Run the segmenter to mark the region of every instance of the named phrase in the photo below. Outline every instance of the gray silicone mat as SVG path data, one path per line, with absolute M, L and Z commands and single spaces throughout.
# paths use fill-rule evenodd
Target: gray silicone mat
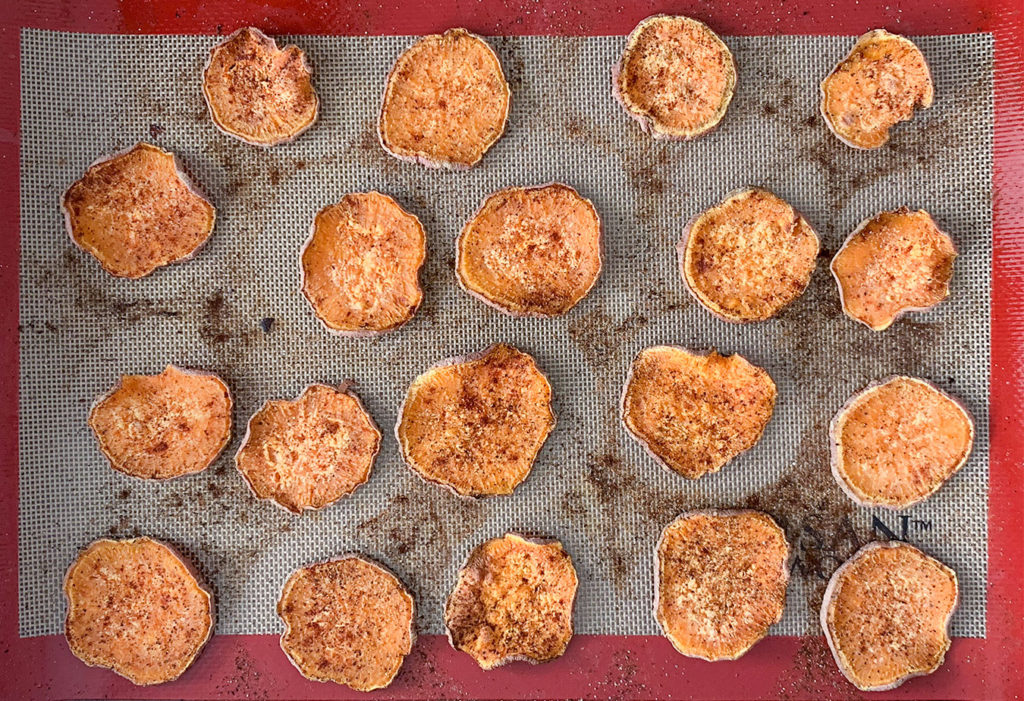
M 494 38 L 514 94 L 508 131 L 476 169 L 462 173 L 438 172 L 399 162 L 383 152 L 375 136 L 375 114 L 386 71 L 411 38 L 297 37 L 315 68 L 322 120 L 293 144 L 265 150 L 234 141 L 212 127 L 200 93 L 200 68 L 216 38 L 91 36 L 28 30 L 22 34 L 20 553 L 20 631 L 25 637 L 62 631 L 61 577 L 78 550 L 97 537 L 145 534 L 169 540 L 191 557 L 215 589 L 220 633 L 278 633 L 275 598 L 291 569 L 345 551 L 360 550 L 394 568 L 417 595 L 421 632 L 442 632 L 442 606 L 459 564 L 476 543 L 512 529 L 559 537 L 575 559 L 581 582 L 576 615 L 578 633 L 650 634 L 658 632 L 651 611 L 653 546 L 662 527 L 683 510 L 709 506 L 762 508 L 784 522 L 797 556 L 786 612 L 776 634 L 817 633 L 816 612 L 826 579 L 858 546 L 882 533 L 875 518 L 957 569 L 964 599 L 952 625 L 957 636 L 985 635 L 987 428 L 991 238 L 992 42 L 989 34 L 921 38 L 936 79 L 936 105 L 896 130 L 889 146 L 875 152 L 854 152 L 832 137 L 817 115 L 818 82 L 853 43 L 850 37 L 726 37 L 740 68 L 738 91 L 720 130 L 693 143 L 652 142 L 621 110 L 610 95 L 610 71 L 625 38 Z M 410 381 L 430 363 L 506 340 L 533 354 L 552 381 L 559 423 L 526 482 L 510 497 L 467 503 L 420 481 L 400 462 L 392 432 L 399 403 Z M 455 285 L 453 242 L 462 224 L 491 190 L 554 180 L 566 182 L 594 201 L 606 228 L 607 267 L 594 291 L 566 318 L 516 321 L 485 307 Z M 768 369 L 780 389 L 776 412 L 761 443 L 718 473 L 692 483 L 660 469 L 619 427 L 616 404 L 628 362 L 640 348 L 661 342 L 740 353 Z M 826 423 L 848 396 L 872 380 L 894 373 L 925 376 L 965 400 L 977 419 L 977 446 L 967 465 L 932 499 L 900 515 L 857 508 L 835 486 L 828 467 Z M 423 307 L 408 327 L 376 339 L 342 339 L 323 332 L 298 291 L 298 253 L 315 211 L 351 191 L 389 192 L 422 220 L 430 236 Z M 58 204 L 61 193 L 96 157 L 145 139 L 176 152 L 218 209 L 216 232 L 198 258 L 137 281 L 113 279 L 68 242 Z M 676 270 L 675 243 L 687 218 L 744 184 L 768 187 L 800 208 L 822 237 L 822 254 L 808 292 L 776 320 L 741 327 L 715 320 L 687 297 Z M 231 462 L 246 420 L 264 399 L 295 396 L 308 382 L 352 380 L 386 437 L 371 480 L 350 498 L 319 513 L 297 517 L 252 498 Z M 124 373 L 156 373 L 168 362 L 216 371 L 236 395 L 235 441 L 206 473 L 163 483 L 135 481 L 108 468 L 85 423 L 89 405 Z M 960 249 L 950 301 L 877 334 L 841 315 L 827 262 L 850 230 L 870 213 L 904 204 L 927 208 L 951 233 Z

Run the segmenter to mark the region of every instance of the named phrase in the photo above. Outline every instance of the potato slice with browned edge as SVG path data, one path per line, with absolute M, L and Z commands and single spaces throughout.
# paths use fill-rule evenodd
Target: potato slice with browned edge
M 551 317 L 566 313 L 586 295 L 596 282 L 602 267 L 601 221 L 593 204 L 566 185 L 552 183 L 544 186 L 508 188 L 490 195 L 464 228 L 457 242 L 456 268 L 460 284 L 464 289 L 491 306 L 515 316 Z
M 655 138 L 690 140 L 712 131 L 723 119 L 734 93 L 737 74 L 733 56 L 727 45 L 709 27 L 694 19 L 682 16 L 656 15 L 641 21 L 627 39 L 626 46 L 620 61 L 613 71 L 613 92 L 628 114 Z
M 557 540 L 530 539 L 511 533 L 501 538 L 492 539 L 475 548 L 462 568 L 445 608 L 445 623 L 452 646 L 470 655 L 485 671 L 513 661 L 544 662 L 557 658 L 564 653 L 573 635 L 573 609 L 578 583 L 577 575 L 569 555 Z
M 359 691 L 370 691 L 388 686 L 397 675 L 415 640 L 413 597 L 395 575 L 378 563 L 359 555 L 347 555 L 333 560 L 301 568 L 291 575 L 284 586 L 276 609 L 287 627 L 281 638 L 281 647 L 302 675 L 311 680 L 342 684 Z
M 770 626 L 778 622 L 783 614 L 789 577 L 789 545 L 783 531 L 770 516 L 757 511 L 743 510 L 685 512 L 664 529 L 657 545 L 655 573 L 655 616 L 664 633 L 681 654 L 711 661 L 737 659 L 765 636 Z
M 125 375 L 114 389 L 95 403 L 89 414 L 88 423 L 112 468 L 134 477 L 149 479 L 167 479 L 195 473 L 206 469 L 218 456 L 230 440 L 233 402 L 227 385 L 215 375 L 185 370 L 169 365 L 158 375 Z
M 65 634 L 72 653 L 88 665 L 108 668 L 137 685 L 153 685 L 175 680 L 193 663 L 212 634 L 213 626 L 212 595 L 199 580 L 192 567 L 167 545 L 146 537 L 120 541 L 105 539 L 96 541 L 83 551 L 68 569 L 63 586 L 68 605 Z
M 140 143 L 129 150 L 99 159 L 64 193 L 61 203 L 69 236 L 76 245 L 93 256 L 107 272 L 114 276 L 135 279 L 147 276 L 159 267 L 191 258 L 208 239 L 214 227 L 215 209 L 197 189 L 181 169 L 174 154 L 147 143 Z
M 844 313 L 876 331 L 884 330 L 906 312 L 928 310 L 948 297 L 956 251 L 950 237 L 940 229 L 930 215 L 924 210 L 913 211 L 903 207 L 896 210 L 883 212 L 861 223 L 847 239 L 829 266 L 837 283 Z
M 279 48 L 274 40 L 253 27 L 242 27 L 211 50 L 203 75 L 203 94 L 215 125 L 223 132 L 252 145 L 271 146 L 291 141 L 312 126 L 318 117 L 319 98 L 312 84 L 312 70 L 303 51 L 294 45 Z
M 551 407 L 551 387 L 531 356 L 505 344 L 494 344 L 482 352 L 444 361 L 432 367 L 414 380 L 400 409 L 396 435 L 404 460 L 409 467 L 424 480 L 445 486 L 460 496 L 473 497 L 509 494 L 528 476 L 538 453 L 556 423 Z
M 759 440 L 773 412 L 776 396 L 776 386 L 767 372 L 739 355 L 722 356 L 715 351 L 701 354 L 673 346 L 654 346 L 642 350 L 633 361 L 624 388 L 621 404 L 622 416 L 626 429 L 659 463 L 685 477 L 695 479 L 719 469 Z
M 265 402 L 249 421 L 245 437 L 235 457 L 236 467 L 258 498 L 271 500 L 279 506 L 294 513 L 323 508 L 350 494 L 367 481 L 380 448 L 381 433 L 359 399 L 346 385 L 336 388 L 321 384 L 311 384 L 294 401 L 280 400 Z
M 431 167 L 465 169 L 474 166 L 503 134 L 509 112 L 510 90 L 497 55 L 484 39 L 457 27 L 442 34 L 422 37 L 399 57 L 387 77 L 378 124 L 378 135 L 384 149 L 398 158 Z
M 830 130 L 844 143 L 857 149 L 873 149 L 888 142 L 890 129 L 900 122 L 911 119 L 916 107 L 927 108 L 933 103 L 934 87 L 926 60 L 916 45 L 907 38 L 877 28 L 861 36 L 847 57 L 841 61 L 821 84 L 822 97 L 821 112 Z
M 821 624 L 837 665 L 850 682 L 863 691 L 882 691 L 895 688 L 910 678 L 932 673 L 940 666 L 951 643 L 948 631 L 950 620 L 958 604 L 958 580 L 955 571 L 909 544 L 896 542 L 873 542 L 862 548 L 834 573 L 826 589 L 821 609 Z
M 764 320 L 774 316 L 803 293 L 814 270 L 819 247 L 818 237 L 804 218 L 790 204 L 764 189 L 751 188 L 731 192 L 722 202 L 692 219 L 687 226 L 677 248 L 682 278 L 691 294 L 716 317 L 731 322 L 747 322 Z
M 317 317 L 329 331 L 347 336 L 370 336 L 396 329 L 412 319 L 422 300 L 419 273 L 426 259 L 426 234 L 417 217 L 404 210 L 394 199 L 377 192 L 346 194 L 339 203 L 320 210 L 315 218 L 310 235 L 301 252 L 302 291 Z
M 963 405 L 927 381 L 911 377 L 895 376 L 871 385 L 851 398 L 830 423 L 831 462 L 833 475 L 847 494 L 861 506 L 901 509 L 914 505 L 934 493 L 966 463 L 972 449 L 974 436 L 973 419 Z

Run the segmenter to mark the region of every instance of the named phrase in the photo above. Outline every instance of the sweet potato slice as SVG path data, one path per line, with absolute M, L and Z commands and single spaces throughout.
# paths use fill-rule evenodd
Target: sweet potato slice
M 776 397 L 776 386 L 765 370 L 750 363 L 740 355 L 723 356 L 714 351 L 701 355 L 675 346 L 656 346 L 641 350 L 632 363 L 622 396 L 622 416 L 626 429 L 661 464 L 687 478 L 694 479 L 719 469 L 759 440 L 772 414 Z
M 96 541 L 83 551 L 67 571 L 63 586 L 68 605 L 65 634 L 72 653 L 88 665 L 108 668 L 137 685 L 152 685 L 176 680 L 195 660 L 210 637 L 213 629 L 212 596 L 198 579 L 192 567 L 168 546 L 146 537 L 119 541 L 104 539 Z
M 582 299 L 596 283 L 602 267 L 601 222 L 593 204 L 566 185 L 550 184 L 545 186 L 509 188 L 490 195 L 476 214 L 466 225 L 458 239 L 456 266 L 460 284 L 464 289 L 495 308 L 513 315 L 547 317 L 564 314 Z
M 503 537 L 490 540 L 476 547 L 462 568 L 445 608 L 445 621 L 451 646 L 470 655 L 485 671 L 512 661 L 544 662 L 562 656 L 573 635 L 573 607 L 578 584 L 577 575 L 569 555 L 558 541 L 527 539 L 515 534 L 507 534 Z
M 214 124 L 223 132 L 250 144 L 267 147 L 291 141 L 310 127 L 318 118 L 319 98 L 312 84 L 312 71 L 302 50 L 292 44 L 280 50 L 274 40 L 253 27 L 242 27 L 212 49 L 203 75 L 203 93 Z
M 381 565 L 361 556 L 347 555 L 340 558 L 302 568 L 291 574 L 284 587 L 276 609 L 287 627 L 281 638 L 281 647 L 302 675 L 312 680 L 338 683 L 359 691 L 370 691 L 388 686 L 398 673 L 415 640 L 413 598 L 397 577 Z
M 450 29 L 443 34 L 422 37 L 398 58 L 387 78 L 379 120 L 378 133 L 383 148 L 396 157 L 434 167 L 465 169 L 476 164 L 504 132 L 509 111 L 510 90 L 498 58 L 491 47 L 481 38 L 461 29 Z
M 346 194 L 339 203 L 322 209 L 316 216 L 310 235 L 301 253 L 302 290 L 318 318 L 328 330 L 342 335 L 369 336 L 396 329 L 411 319 L 422 301 L 419 272 L 426 258 L 426 234 L 417 217 L 409 213 L 390 197 L 376 192 Z
M 246 435 L 235 459 L 237 468 L 258 498 L 271 500 L 288 511 L 301 514 L 305 509 L 321 509 L 350 494 L 367 481 L 380 447 L 381 433 L 356 395 L 345 386 L 335 388 L 321 384 L 312 384 L 296 399 L 265 402 L 249 421 Z
M 167 479 L 203 471 L 214 461 L 230 440 L 233 401 L 226 385 L 218 376 L 183 370 L 170 365 L 158 375 L 125 375 L 113 390 L 95 403 L 88 417 L 88 423 L 112 468 L 134 477 L 149 479 Z
M 529 475 L 536 457 L 556 422 L 551 407 L 551 387 L 531 356 L 505 344 L 496 344 L 479 353 L 444 361 L 432 367 L 414 380 L 399 413 L 396 435 L 405 463 L 423 479 L 445 486 L 461 496 L 472 497 L 508 494 Z
M 964 465 L 972 449 L 974 434 L 973 419 L 960 403 L 928 382 L 917 378 L 896 376 L 870 386 L 850 399 L 830 423 L 831 461 L 833 475 L 847 494 L 860 505 L 903 509 L 920 502 L 935 492 Z
M 951 642 L 948 630 L 950 619 L 958 604 L 958 580 L 955 571 L 906 543 L 873 542 L 864 547 L 834 573 L 826 589 L 821 610 L 821 624 L 837 665 L 852 684 L 865 691 L 881 691 L 895 688 L 910 678 L 932 673 L 941 665 Z
M 804 292 L 813 272 L 819 247 L 818 237 L 803 217 L 791 206 L 776 195 L 761 189 L 744 189 L 729 194 L 722 202 L 691 220 L 678 246 L 679 264 L 683 280 L 691 294 L 715 316 L 729 322 L 747 322 L 767 319 L 775 315 Z
M 94 256 L 104 270 L 115 276 L 135 279 L 147 276 L 159 267 L 191 258 L 208 239 L 214 227 L 215 208 L 198 192 L 179 166 L 174 154 L 145 143 L 139 143 L 130 150 L 99 159 L 64 194 L 61 203 L 69 236 L 77 246 Z
M 911 211 L 904 207 L 896 210 L 883 212 L 861 223 L 849 237 L 833 259 L 830 268 L 837 283 L 844 313 L 876 331 L 884 330 L 906 312 L 928 310 L 948 297 L 956 251 L 950 237 L 940 229 L 925 210 Z
M 621 60 L 613 72 L 614 94 L 630 116 L 655 138 L 690 140 L 712 131 L 723 119 L 733 95 L 737 76 L 734 59 L 727 45 L 709 28 L 699 21 L 683 16 L 656 15 L 641 21 L 629 36 Z
M 916 45 L 907 38 L 889 33 L 883 29 L 875 29 L 861 36 L 847 57 L 843 59 L 821 84 L 822 97 L 821 112 L 830 130 L 844 143 L 857 149 L 875 149 L 888 142 L 890 129 L 900 122 L 911 119 L 916 107 L 929 108 L 933 101 L 934 89 L 929 69 L 924 57 Z
M 778 622 L 783 613 L 789 576 L 789 546 L 784 533 L 771 517 L 758 511 L 696 511 L 682 514 L 664 529 L 658 543 L 655 573 L 655 617 L 674 647 L 682 654 L 711 661 L 737 659 L 765 636 L 770 626 Z

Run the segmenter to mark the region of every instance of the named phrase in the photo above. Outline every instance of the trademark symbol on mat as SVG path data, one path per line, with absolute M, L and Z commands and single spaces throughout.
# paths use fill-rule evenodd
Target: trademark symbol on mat
M 890 540 L 907 540 L 911 534 L 932 530 L 932 520 L 916 519 L 906 515 L 901 515 L 897 517 L 898 523 L 892 528 L 876 516 L 872 516 L 872 528 L 874 533 L 882 536 Z

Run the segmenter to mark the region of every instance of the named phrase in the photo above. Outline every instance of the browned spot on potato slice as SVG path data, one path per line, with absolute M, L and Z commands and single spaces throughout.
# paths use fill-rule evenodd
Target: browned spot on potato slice
M 771 517 L 758 511 L 701 511 L 683 514 L 664 529 L 657 546 L 655 597 L 655 615 L 665 634 L 679 653 L 711 661 L 737 659 L 766 635 L 769 627 L 780 620 L 784 609 L 789 573 L 789 546 L 784 533 Z
M 411 319 L 422 301 L 419 272 L 426 258 L 426 235 L 417 217 L 407 212 L 391 198 L 377 192 L 346 194 L 339 203 L 320 210 L 315 219 L 310 236 L 301 253 L 303 294 L 312 306 L 316 315 L 329 330 L 343 335 L 366 336 L 396 329 Z
M 379 136 L 383 147 L 394 156 L 432 167 L 468 168 L 476 164 L 503 133 L 509 112 L 510 91 L 497 56 L 484 40 L 462 29 L 451 29 L 442 34 L 422 37 L 398 58 L 387 79 L 378 126 Z
M 459 573 L 457 583 L 446 604 L 445 621 L 452 646 L 469 654 L 484 669 L 491 669 L 511 661 L 545 662 L 561 656 L 565 651 L 573 635 L 573 607 L 578 581 L 571 559 L 558 541 L 530 540 L 514 534 L 509 534 L 486 542 L 474 549 Z
M 213 632 L 212 596 L 198 580 L 191 567 L 170 548 L 162 543 L 144 537 L 121 541 L 98 540 L 82 552 L 68 570 L 64 582 L 64 590 L 68 603 L 65 632 L 72 653 L 88 665 L 108 668 L 138 685 L 159 684 L 177 679 L 195 660 Z
M 847 145 L 862 149 L 878 148 L 888 141 L 890 129 L 896 124 L 910 119 L 916 107 L 929 108 L 933 100 L 933 85 L 929 69 L 924 57 L 916 45 L 907 38 L 877 29 L 861 36 L 848 56 L 844 58 L 821 84 L 822 95 L 821 112 L 831 131 Z
M 555 423 L 551 405 L 551 387 L 531 356 L 505 344 L 496 344 L 480 353 L 445 361 L 429 369 L 414 380 L 400 411 L 396 434 L 405 463 L 425 480 L 446 486 L 461 496 L 476 497 L 511 493 L 528 475 L 535 459 Z
M 203 93 L 215 125 L 229 135 L 254 145 L 271 146 L 290 141 L 309 128 L 318 118 L 319 100 L 312 84 L 312 71 L 302 50 L 292 45 L 279 49 L 275 41 L 254 28 L 246 27 L 238 30 L 212 49 L 204 72 Z
M 806 289 L 815 266 L 819 245 L 818 237 L 803 217 L 786 202 L 772 193 L 759 189 L 744 189 L 730 194 L 719 204 L 690 221 L 678 246 L 681 274 L 688 289 L 701 304 L 719 318 L 732 322 L 747 322 L 768 319 L 792 302 Z
M 370 691 L 388 686 L 397 675 L 414 642 L 414 600 L 398 578 L 379 564 L 361 556 L 350 555 L 299 569 L 291 575 L 284 586 L 277 609 L 287 628 L 281 638 L 281 647 L 302 675 L 312 680 L 335 682 L 359 691 Z
M 124 375 L 117 386 L 94 405 L 87 420 L 98 441 L 100 448 L 114 469 L 135 477 L 151 479 L 166 479 L 199 472 L 207 468 L 222 451 L 230 439 L 232 401 L 227 385 L 218 376 L 187 371 L 170 365 L 159 375 Z
M 850 399 L 831 422 L 832 470 L 838 482 L 852 499 L 862 506 L 878 506 L 900 509 L 913 505 L 933 494 L 965 463 L 972 449 L 974 433 L 972 418 L 960 403 L 926 381 L 915 378 L 898 376 L 870 386 Z
M 95 257 L 104 270 L 117 277 L 141 278 L 168 264 L 190 258 L 208 239 L 214 227 L 215 209 L 194 187 L 179 167 L 173 154 L 146 143 L 139 143 L 130 150 L 98 160 L 63 194 L 62 205 L 68 233 L 75 244 Z
M 850 235 L 831 263 L 831 270 L 837 282 L 844 313 L 877 331 L 884 330 L 907 311 L 923 311 L 936 305 L 948 297 L 956 251 L 950 237 L 940 229 L 925 210 L 911 211 L 904 207 L 897 210 L 883 212 L 864 222 Z
M 601 223 L 593 204 L 567 185 L 551 184 L 537 187 L 505 189 L 489 196 L 472 220 L 467 223 L 457 243 L 457 270 L 461 286 L 490 305 L 513 315 L 549 317 L 565 313 L 583 298 L 596 282 L 601 270 Z
M 685 477 L 695 479 L 720 468 L 759 440 L 772 414 L 776 396 L 775 384 L 765 370 L 750 363 L 740 355 L 723 356 L 714 351 L 706 354 L 696 354 L 678 347 L 657 346 L 642 350 L 633 361 L 623 393 L 622 414 L 626 428 L 659 462 Z
M 723 119 L 734 92 L 736 81 L 736 70 L 733 56 L 727 45 L 709 28 L 699 21 L 683 16 L 656 15 L 643 20 L 628 37 L 626 47 L 613 76 L 614 94 L 629 114 L 656 138 L 692 139 L 713 130 Z
M 821 610 L 821 624 L 837 664 L 846 677 L 862 691 L 880 691 L 895 688 L 911 677 L 933 673 L 941 664 L 951 642 L 948 632 L 949 621 L 958 604 L 958 579 L 954 571 L 906 543 L 874 542 L 864 547 L 834 573 L 825 592 Z

